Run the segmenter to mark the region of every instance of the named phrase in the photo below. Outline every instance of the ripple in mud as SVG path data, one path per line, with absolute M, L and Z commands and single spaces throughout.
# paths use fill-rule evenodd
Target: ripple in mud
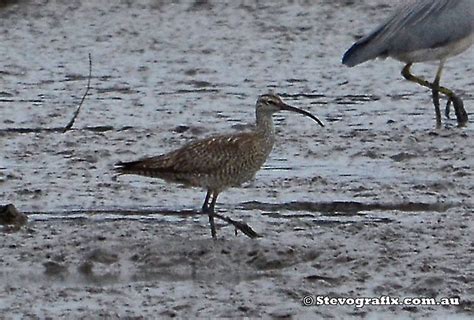
M 292 202 L 281 204 L 264 203 L 256 201 L 252 201 L 241 204 L 241 208 L 245 210 L 282 211 L 280 210 L 293 211 L 326 212 L 333 213 L 356 213 L 364 211 L 372 211 L 376 210 L 385 211 L 398 211 L 411 212 L 430 211 L 443 212 L 457 205 L 453 204 L 435 203 L 417 203 L 413 202 L 403 203 L 365 203 L 349 201 L 322 202 Z
M 415 202 L 399 203 L 366 203 L 351 201 L 317 202 L 304 202 L 299 201 L 283 203 L 268 203 L 256 201 L 252 201 L 242 203 L 238 205 L 239 209 L 244 210 L 254 210 L 274 212 L 287 211 L 300 211 L 344 214 L 349 216 L 366 211 L 391 211 L 414 212 L 426 212 L 430 211 L 439 212 L 444 212 L 451 208 L 459 206 L 458 204 L 450 203 L 419 203 Z M 138 208 L 134 209 L 124 208 L 107 208 L 103 209 L 89 209 L 79 210 L 26 212 L 30 216 L 35 216 L 36 220 L 48 219 L 48 216 L 52 217 L 61 218 L 73 217 L 91 215 L 108 217 L 113 219 L 113 217 L 142 216 L 154 215 L 169 216 L 191 217 L 202 214 L 202 212 L 193 210 L 169 210 L 149 208 Z M 294 217 L 303 217 L 307 215 L 291 215 Z

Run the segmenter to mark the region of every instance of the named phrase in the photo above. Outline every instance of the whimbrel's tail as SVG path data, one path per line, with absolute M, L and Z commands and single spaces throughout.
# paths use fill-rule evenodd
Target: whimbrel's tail
M 147 161 L 141 160 L 137 160 L 139 161 L 123 162 L 119 162 L 114 165 L 114 170 L 118 175 L 129 174 L 133 174 L 147 176 L 155 176 L 157 171 L 160 171 L 159 168 L 151 168 L 147 163 Z
M 119 162 L 114 165 L 114 171 L 119 175 L 130 174 L 139 175 L 158 178 L 169 179 L 169 176 L 177 173 L 175 168 L 172 167 L 173 161 L 165 156 L 157 156 L 153 157 L 145 158 L 134 161 L 126 162 Z
M 113 169 L 116 173 L 120 175 L 125 174 L 133 174 L 136 169 L 136 165 L 138 161 L 133 161 L 131 162 L 119 162 L 115 164 Z

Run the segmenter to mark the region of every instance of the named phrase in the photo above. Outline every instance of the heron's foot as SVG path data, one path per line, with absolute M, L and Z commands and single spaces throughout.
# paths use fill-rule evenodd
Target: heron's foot
M 468 115 L 464 108 L 464 105 L 462 99 L 455 95 L 452 95 L 450 98 L 452 101 L 458 125 L 458 127 L 465 127 L 468 121 Z
M 468 120 L 468 116 L 466 111 L 465 111 L 462 99 L 453 94 L 452 96 L 448 96 L 448 98 L 445 109 L 445 115 L 447 119 L 451 119 L 450 114 L 451 108 L 451 104 L 453 104 L 453 107 L 455 111 L 456 118 L 458 123 L 458 127 L 463 127 L 467 124 Z
M 448 97 L 447 103 L 445 109 L 445 116 L 447 119 L 451 119 L 450 116 L 450 109 L 452 101 L 451 98 Z
M 402 73 L 403 77 L 408 80 L 416 83 L 427 88 L 431 89 L 433 93 L 433 101 L 435 106 L 437 122 L 437 127 L 440 123 L 441 119 L 439 110 L 439 106 L 437 107 L 438 98 L 440 93 L 448 97 L 448 104 L 444 113 L 449 115 L 449 109 L 450 101 L 452 101 L 458 123 L 458 127 L 462 127 L 466 125 L 468 121 L 468 116 L 464 108 L 463 101 L 451 90 L 445 87 L 441 86 L 437 83 L 432 83 L 420 77 L 413 75 L 410 71 L 412 64 L 410 63 L 403 68 Z

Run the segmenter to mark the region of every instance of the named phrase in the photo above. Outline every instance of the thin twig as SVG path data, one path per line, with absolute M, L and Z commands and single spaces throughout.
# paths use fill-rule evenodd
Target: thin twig
M 78 115 L 86 96 L 87 96 L 88 92 L 89 92 L 91 79 L 92 67 L 92 62 L 91 55 L 89 52 L 88 56 L 89 60 L 89 73 L 87 87 L 85 92 L 74 114 L 73 113 L 73 117 L 70 121 L 66 126 L 63 131 L 63 133 L 71 129 Z

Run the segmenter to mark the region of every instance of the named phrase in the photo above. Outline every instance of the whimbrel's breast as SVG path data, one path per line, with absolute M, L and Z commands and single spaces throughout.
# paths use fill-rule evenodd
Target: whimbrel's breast
M 193 172 L 160 173 L 159 177 L 167 181 L 172 182 L 181 183 L 185 185 L 205 188 L 215 190 L 223 190 L 230 187 L 236 187 L 240 186 L 244 183 L 253 180 L 258 171 L 264 163 L 267 157 L 266 152 L 263 150 L 238 154 L 224 161 L 221 164 L 210 171 L 204 172 L 197 171 Z

